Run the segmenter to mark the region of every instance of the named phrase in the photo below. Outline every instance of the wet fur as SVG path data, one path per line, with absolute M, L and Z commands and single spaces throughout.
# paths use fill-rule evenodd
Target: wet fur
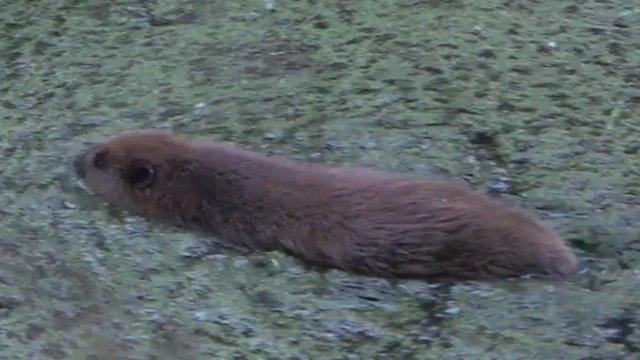
M 535 220 L 523 210 L 509 208 L 463 185 L 392 175 L 370 170 L 345 167 L 332 167 L 294 162 L 279 158 L 265 156 L 219 143 L 204 141 L 183 141 L 159 131 L 141 131 L 118 135 L 80 155 L 78 162 L 88 186 L 112 204 L 140 215 L 164 221 L 195 226 L 230 241 L 259 250 L 282 250 L 312 265 L 337 268 L 361 274 L 393 278 L 497 279 L 532 274 L 548 277 L 560 277 L 575 271 L 576 260 L 572 252 L 553 231 Z M 155 166 L 155 183 L 145 190 L 134 189 L 121 179 L 128 162 L 141 159 Z M 105 169 L 93 169 L 89 160 L 96 151 L 107 152 L 108 163 Z

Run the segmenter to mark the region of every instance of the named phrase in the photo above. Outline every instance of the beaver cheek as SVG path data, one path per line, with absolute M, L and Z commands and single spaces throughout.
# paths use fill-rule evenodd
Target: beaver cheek
M 149 200 L 152 195 L 152 193 L 151 189 L 147 187 L 148 188 L 140 188 L 142 189 L 134 188 L 133 191 L 133 196 L 131 197 L 132 201 L 132 202 L 137 208 L 141 209 L 145 207 L 145 205 L 149 203 Z

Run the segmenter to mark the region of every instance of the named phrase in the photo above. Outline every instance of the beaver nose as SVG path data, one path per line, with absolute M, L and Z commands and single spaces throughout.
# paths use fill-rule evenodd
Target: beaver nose
M 77 155 L 73 161 L 73 166 L 76 172 L 76 173 L 80 178 L 84 178 L 86 174 L 85 159 L 86 154 L 85 153 L 81 153 Z

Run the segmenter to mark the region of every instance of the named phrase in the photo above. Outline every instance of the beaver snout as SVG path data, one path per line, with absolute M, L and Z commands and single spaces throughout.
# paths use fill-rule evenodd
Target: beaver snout
M 82 152 L 77 155 L 73 161 L 73 166 L 75 170 L 77 175 L 81 178 L 84 178 L 86 175 L 86 168 L 85 163 L 86 153 Z

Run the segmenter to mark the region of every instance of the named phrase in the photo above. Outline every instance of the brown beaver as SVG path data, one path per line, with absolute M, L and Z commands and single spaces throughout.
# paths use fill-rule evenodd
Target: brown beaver
M 307 264 L 327 268 L 333 267 L 360 274 L 392 278 L 497 279 L 529 274 L 547 277 L 559 277 L 573 272 L 577 261 L 572 252 L 552 230 L 536 221 L 522 210 L 509 208 L 463 185 L 393 175 L 371 170 L 300 163 L 263 155 L 215 142 L 178 139 L 164 132 L 149 130 L 119 134 L 78 155 L 74 162 L 77 173 L 91 189 L 112 204 L 136 214 L 164 221 L 198 227 L 230 241 L 253 249 L 270 250 L 279 249 L 295 256 Z

